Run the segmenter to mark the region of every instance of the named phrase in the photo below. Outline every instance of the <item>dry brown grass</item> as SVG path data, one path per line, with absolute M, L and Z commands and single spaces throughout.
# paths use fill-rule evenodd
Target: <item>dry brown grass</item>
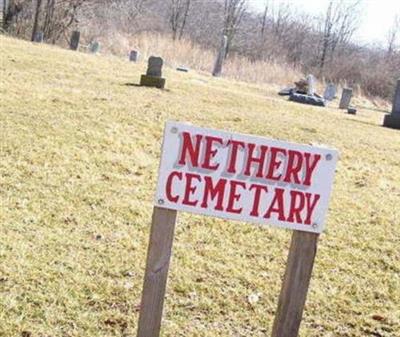
M 215 51 L 201 47 L 188 40 L 183 39 L 174 41 L 168 36 L 159 34 L 143 33 L 129 37 L 120 33 L 114 33 L 114 34 L 101 40 L 104 47 L 102 51 L 109 53 L 126 57 L 130 49 L 136 49 L 140 51 L 142 55 L 142 61 L 147 59 L 150 55 L 157 55 L 162 56 L 167 64 L 173 67 L 184 65 L 201 72 L 211 73 L 215 61 L 216 53 Z M 288 65 L 272 62 L 258 61 L 253 62 L 244 57 L 234 56 L 227 59 L 223 68 L 223 76 L 229 78 L 254 83 L 262 83 L 280 85 L 288 85 L 303 76 L 301 72 Z
M 337 148 L 340 155 L 326 231 L 322 233 L 300 337 L 397 337 L 400 330 L 400 208 L 400 132 L 382 128 L 382 112 L 360 109 L 357 116 L 347 115 L 335 108 L 320 108 L 292 103 L 277 96 L 274 88 L 206 76 L 193 72 L 183 74 L 166 67 L 167 91 L 127 85 L 137 83 L 145 67 L 117 57 L 96 56 L 0 37 L 0 300 L 0 337 L 135 337 L 154 191 L 156 182 L 163 125 L 166 120 L 189 121 L 196 125 L 259 135 L 302 143 L 321 143 Z M 163 337 L 269 337 L 286 260 L 290 231 L 181 213 L 178 219 L 163 324 Z M 252 306 L 247 299 L 252 293 L 261 294 L 260 300 Z

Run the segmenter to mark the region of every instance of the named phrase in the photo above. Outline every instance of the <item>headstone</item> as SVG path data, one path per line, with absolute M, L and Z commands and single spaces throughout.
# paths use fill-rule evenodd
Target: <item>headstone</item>
M 139 58 L 139 52 L 135 50 L 131 50 L 129 56 L 129 61 L 133 62 L 137 62 Z
M 89 45 L 89 51 L 94 54 L 98 53 L 100 50 L 100 43 L 96 41 L 92 41 Z
M 393 100 L 392 113 L 392 114 L 396 114 L 400 115 L 400 79 L 398 79 L 397 84 L 397 85 L 394 96 Z
M 398 79 L 396 88 L 393 100 L 392 112 L 389 114 L 385 115 L 384 121 L 383 125 L 387 127 L 398 129 L 400 129 L 400 79 Z
M 37 32 L 36 32 L 34 36 L 34 42 L 41 43 L 44 41 L 44 33 L 41 31 Z
M 141 76 L 140 85 L 145 86 L 161 88 L 161 89 L 164 88 L 165 84 L 165 80 L 166 79 L 162 78 L 162 73 L 163 59 L 160 57 L 151 56 L 148 60 L 148 65 L 146 74 Z
M 307 76 L 307 95 L 312 96 L 315 94 L 315 79 L 313 75 L 311 74 Z
M 151 56 L 148 60 L 148 65 L 146 75 L 151 76 L 157 77 L 161 77 L 162 75 L 162 73 L 163 59 L 160 57 Z
M 216 77 L 220 76 L 221 75 L 223 62 L 225 58 L 226 54 L 228 40 L 226 35 L 224 35 L 222 39 L 220 47 L 218 53 L 216 61 L 214 67 L 212 75 Z
M 336 88 L 335 84 L 331 83 L 329 83 L 326 88 L 323 96 L 325 100 L 329 101 L 333 100 L 336 96 Z
M 285 88 L 279 91 L 278 94 L 278 95 L 283 96 L 289 96 L 293 93 L 295 92 L 295 88 L 292 88 L 288 87 L 290 88 Z
M 70 49 L 73 50 L 78 50 L 79 46 L 80 36 L 80 32 L 78 31 L 73 31 L 71 36 L 70 45 Z
M 350 114 L 355 115 L 357 111 L 357 109 L 353 107 L 348 107 L 347 112 L 348 110 L 348 114 Z
M 353 89 L 349 88 L 343 88 L 341 99 L 339 105 L 339 109 L 348 109 L 348 107 L 349 107 L 353 92 Z
M 323 108 L 326 104 L 325 100 L 322 98 L 316 96 L 312 96 L 303 94 L 296 93 L 292 93 L 289 98 L 289 101 L 292 101 L 300 103 L 313 105 L 318 106 L 323 106 Z

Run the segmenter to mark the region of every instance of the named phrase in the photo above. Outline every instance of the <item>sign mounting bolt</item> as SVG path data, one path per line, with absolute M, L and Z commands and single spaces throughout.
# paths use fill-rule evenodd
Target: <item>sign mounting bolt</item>
M 313 223 L 312 226 L 315 230 L 318 226 L 318 224 L 317 223 Z
M 164 199 L 160 198 L 159 200 L 158 198 L 158 203 L 159 205 L 163 205 L 164 203 Z
M 171 129 L 171 133 L 177 134 L 176 133 L 178 132 L 178 128 L 176 127 L 172 127 Z
M 332 160 L 333 157 L 332 154 L 326 154 L 325 158 L 327 158 L 325 159 L 329 161 Z

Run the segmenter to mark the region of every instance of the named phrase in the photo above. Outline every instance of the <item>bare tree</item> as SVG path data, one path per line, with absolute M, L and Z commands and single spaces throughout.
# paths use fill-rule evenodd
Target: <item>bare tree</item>
M 322 33 L 322 40 L 319 65 L 322 73 L 328 57 L 332 58 L 336 50 L 339 45 L 348 43 L 351 39 L 354 33 L 359 26 L 359 17 L 361 0 L 336 0 L 338 1 L 330 0 L 326 13 Z
M 266 0 L 265 3 L 263 13 L 261 20 L 261 25 L 260 32 L 262 37 L 264 36 L 266 28 L 267 20 L 270 9 L 270 0 Z
M 227 45 L 226 52 L 225 56 L 227 56 L 239 26 L 243 17 L 246 12 L 247 6 L 247 0 L 224 0 L 224 18 L 223 35 L 227 35 Z
M 41 26 L 45 36 L 46 40 L 54 43 L 67 33 L 71 26 L 78 23 L 78 13 L 84 6 L 88 6 L 93 3 L 91 0 L 45 0 L 44 9 L 43 8 L 44 16 Z
M 282 40 L 286 34 L 291 25 L 292 21 L 292 13 L 291 8 L 289 3 L 280 3 L 276 12 L 274 7 L 273 9 L 272 7 L 272 29 L 278 41 Z
M 390 58 L 396 50 L 397 46 L 400 41 L 400 15 L 396 15 L 394 19 L 393 24 L 387 35 L 387 57 Z
M 10 28 L 12 24 L 16 19 L 21 11 L 22 11 L 24 7 L 24 3 L 13 0 L 3 0 L 3 14 L 2 23 L 4 31 L 9 31 Z
M 191 4 L 191 0 L 170 0 L 170 18 L 169 20 L 172 33 L 173 40 L 176 40 L 177 36 L 180 40 L 183 35 Z
M 34 14 L 33 25 L 32 32 L 31 41 L 34 41 L 35 40 L 35 36 L 38 30 L 39 20 L 40 12 L 41 8 L 42 0 L 37 0 Z
M 146 2 L 146 0 L 126 0 L 122 2 L 124 2 L 126 3 L 128 19 L 132 22 L 132 21 L 136 20 L 137 16 L 141 14 L 143 10 L 144 5 Z

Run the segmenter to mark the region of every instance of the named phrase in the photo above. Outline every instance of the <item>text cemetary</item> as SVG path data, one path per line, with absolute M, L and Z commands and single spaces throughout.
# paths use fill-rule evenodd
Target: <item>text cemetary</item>
M 270 224 L 304 231 L 321 232 L 328 203 L 337 157 L 336 150 L 293 144 L 269 139 L 200 128 L 181 123 L 168 122 L 166 126 L 156 199 L 156 204 L 161 207 L 265 224 Z

